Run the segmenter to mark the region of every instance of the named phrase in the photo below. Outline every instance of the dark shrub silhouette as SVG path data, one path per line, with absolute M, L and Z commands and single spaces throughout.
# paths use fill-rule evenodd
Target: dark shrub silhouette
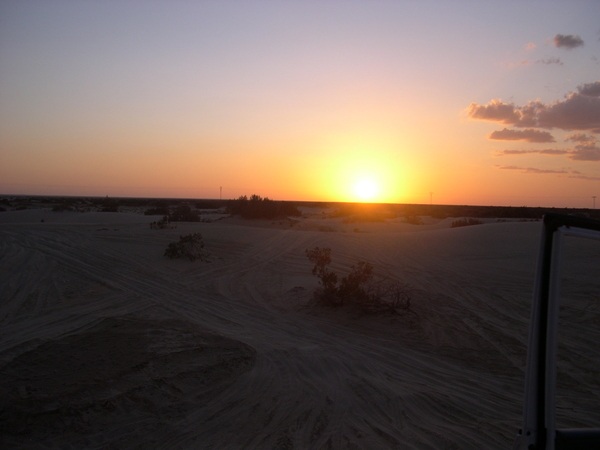
M 484 222 L 480 220 L 472 218 L 468 218 L 466 219 L 461 219 L 453 221 L 451 225 L 452 228 L 466 226 L 474 225 L 483 224 Z
M 333 305 L 337 304 L 338 300 L 337 295 L 338 291 L 337 286 L 337 274 L 329 270 L 327 267 L 331 262 L 331 248 L 324 248 L 316 247 L 312 250 L 306 250 L 306 255 L 311 262 L 315 264 L 312 270 L 312 274 L 316 276 L 320 279 L 321 291 L 319 295 L 323 303 Z
M 161 220 L 150 223 L 150 228 L 153 229 L 169 229 L 176 228 L 176 225 L 171 223 L 169 219 L 169 216 L 165 215 Z
M 204 250 L 204 245 L 201 233 L 195 233 L 185 236 L 181 236 L 178 242 L 170 243 L 165 251 L 164 256 L 165 256 L 171 259 L 183 257 L 189 258 L 192 262 L 198 259 L 203 260 L 205 259 Z
M 386 280 L 374 280 L 373 267 L 369 262 L 361 261 L 351 267 L 351 271 L 347 276 L 343 277 L 338 286 L 338 275 L 327 267 L 331 262 L 331 249 L 316 247 L 311 250 L 307 249 L 306 254 L 308 258 L 314 265 L 312 273 L 320 279 L 320 287 L 315 293 L 316 303 L 328 306 L 338 307 L 347 305 L 356 307 L 365 313 L 383 313 L 396 314 L 401 310 L 410 311 L 410 293 L 411 289 L 408 285 L 397 282 L 386 282 Z
M 196 222 L 200 221 L 199 212 L 195 210 L 192 210 L 190 206 L 186 204 L 184 204 L 176 207 L 169 215 L 170 221 L 175 222 Z
M 275 201 L 255 195 L 252 195 L 248 200 L 248 196 L 241 196 L 235 200 L 230 200 L 227 205 L 227 210 L 229 214 L 235 215 L 239 215 L 244 218 L 253 219 L 273 219 L 282 218 L 288 216 L 299 216 L 302 214 L 295 204 L 287 202 Z

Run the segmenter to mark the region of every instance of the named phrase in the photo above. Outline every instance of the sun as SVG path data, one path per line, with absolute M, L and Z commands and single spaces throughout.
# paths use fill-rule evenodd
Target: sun
M 378 193 L 378 186 L 372 179 L 364 178 L 357 181 L 354 185 L 354 193 L 360 200 L 365 201 L 369 201 L 374 199 Z

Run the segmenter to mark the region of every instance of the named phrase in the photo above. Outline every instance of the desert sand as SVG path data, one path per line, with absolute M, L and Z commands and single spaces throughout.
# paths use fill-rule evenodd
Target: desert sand
M 0 447 L 18 449 L 151 449 L 510 449 L 521 422 L 527 335 L 541 223 L 488 221 L 484 225 L 450 228 L 451 219 L 424 218 L 425 225 L 409 225 L 396 218 L 382 223 L 348 223 L 308 209 L 299 221 L 247 221 L 228 217 L 209 223 L 179 223 L 177 229 L 152 230 L 148 223 L 158 218 L 133 212 L 53 212 L 41 209 L 0 212 Z M 600 339 L 600 243 L 592 241 L 570 245 L 566 254 L 563 318 L 572 331 L 561 334 L 558 423 L 567 426 L 596 426 L 600 425 L 598 343 Z M 359 260 L 371 261 L 377 274 L 412 285 L 412 313 L 366 317 L 354 311 L 326 309 L 310 303 L 318 283 L 304 250 L 318 246 L 332 248 L 333 269 L 343 273 Z M 170 260 L 162 256 L 167 245 L 181 235 L 198 232 L 204 237 L 208 261 Z

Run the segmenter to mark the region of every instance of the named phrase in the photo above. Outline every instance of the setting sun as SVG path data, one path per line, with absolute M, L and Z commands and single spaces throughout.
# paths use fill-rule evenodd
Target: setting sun
M 371 179 L 360 179 L 354 186 L 354 193 L 360 200 L 364 201 L 368 201 L 373 200 L 377 196 L 378 192 L 378 187 L 376 183 Z

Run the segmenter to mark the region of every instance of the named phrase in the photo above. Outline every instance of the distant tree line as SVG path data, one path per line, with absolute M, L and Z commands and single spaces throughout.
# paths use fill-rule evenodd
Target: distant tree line
M 405 217 L 410 224 L 410 218 L 420 216 L 429 216 L 441 219 L 452 217 L 498 218 L 503 219 L 541 219 L 547 212 L 576 215 L 600 219 L 600 209 L 578 208 L 533 207 L 521 206 L 494 206 L 460 205 L 400 204 L 382 204 L 314 202 L 295 202 L 301 206 L 307 206 L 327 208 L 336 208 L 330 217 L 349 217 L 348 221 L 376 221 L 398 217 Z
M 281 201 L 274 201 L 267 198 L 263 198 L 258 195 L 253 195 L 249 198 L 244 195 L 237 199 L 228 201 L 227 206 L 227 213 L 234 215 L 238 215 L 244 218 L 253 219 L 273 219 L 290 216 L 300 216 L 301 212 L 294 203 Z

